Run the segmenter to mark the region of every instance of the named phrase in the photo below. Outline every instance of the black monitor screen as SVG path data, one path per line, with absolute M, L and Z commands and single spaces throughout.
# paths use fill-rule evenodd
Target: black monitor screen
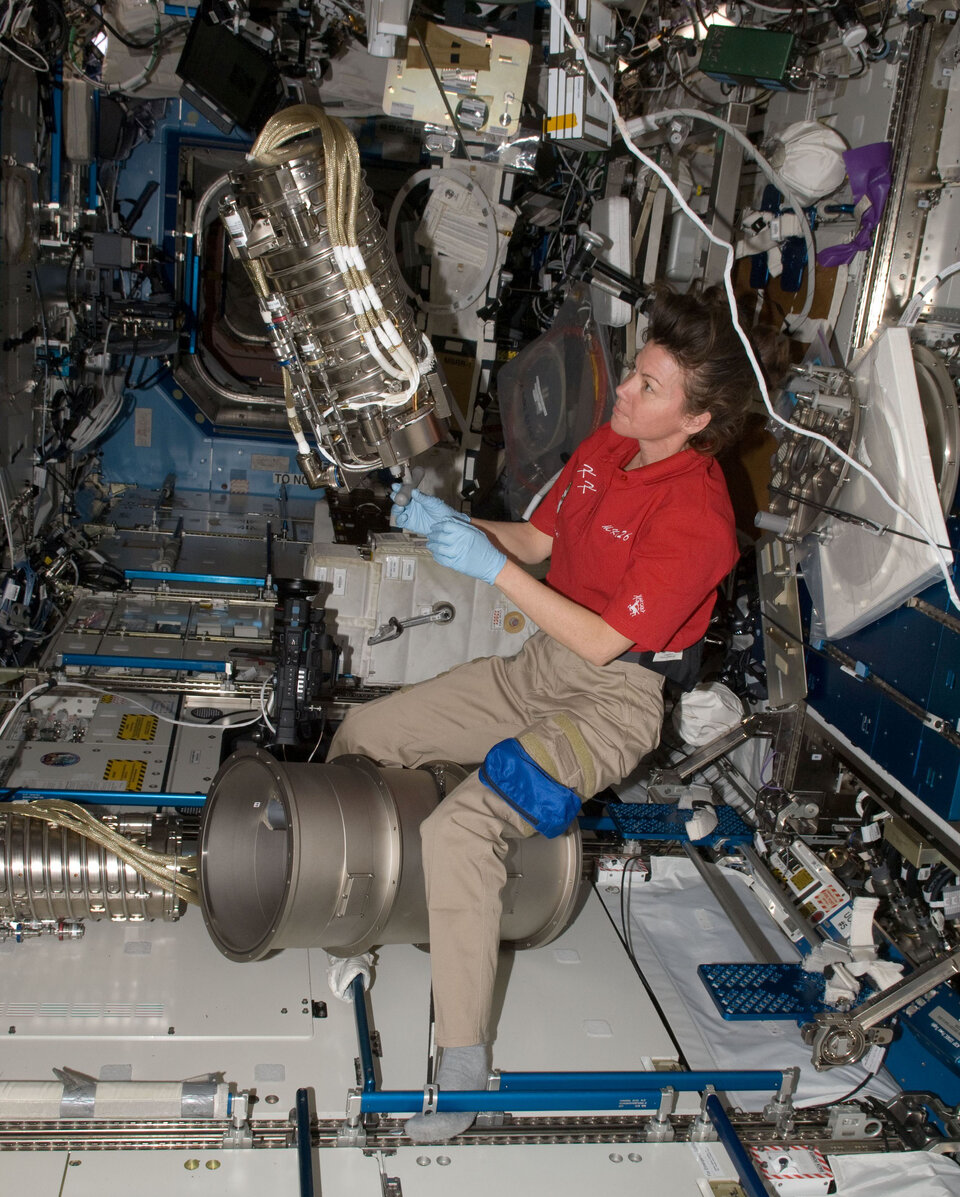
M 269 55 L 221 24 L 210 23 L 200 12 L 194 20 L 177 68 L 177 74 L 235 122 L 242 129 L 255 132 L 275 110 L 283 94 L 279 71 Z

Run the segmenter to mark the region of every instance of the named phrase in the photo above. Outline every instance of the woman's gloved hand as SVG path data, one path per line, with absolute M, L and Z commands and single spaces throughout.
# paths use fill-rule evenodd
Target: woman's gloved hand
M 426 494 L 415 488 L 410 493 L 408 502 L 403 505 L 394 502 L 391 511 L 391 522 L 402 529 L 415 534 L 428 536 L 436 524 L 442 520 L 452 518 L 469 524 L 469 517 L 456 511 L 436 496 Z M 391 488 L 391 494 L 395 499 L 402 486 L 402 483 L 394 483 Z
M 505 554 L 496 547 L 479 528 L 457 519 L 445 519 L 436 524 L 428 536 L 427 547 L 435 561 L 466 575 L 479 579 L 492 585 L 507 561 Z

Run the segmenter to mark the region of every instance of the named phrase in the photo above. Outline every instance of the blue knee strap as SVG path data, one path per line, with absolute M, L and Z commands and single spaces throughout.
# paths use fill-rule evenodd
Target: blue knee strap
M 557 837 L 565 831 L 581 807 L 582 800 L 574 790 L 560 783 L 537 764 L 516 739 L 508 739 L 496 744 L 488 753 L 479 772 L 480 781 L 495 792 L 539 832 L 548 838 Z

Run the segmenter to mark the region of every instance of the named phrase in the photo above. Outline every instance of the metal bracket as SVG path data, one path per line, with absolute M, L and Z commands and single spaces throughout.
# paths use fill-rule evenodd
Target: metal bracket
M 960 974 L 960 948 L 947 956 L 922 967 L 867 1001 L 855 1011 L 848 1013 L 823 1012 L 801 1028 L 801 1036 L 812 1048 L 812 1061 L 818 1071 L 860 1060 L 872 1044 L 887 1045 L 893 1038 L 893 1030 L 879 1025 L 944 981 Z
M 689 1137 L 691 1142 L 716 1141 L 720 1136 L 707 1111 L 707 1101 L 710 1096 L 716 1096 L 716 1091 L 712 1085 L 707 1085 L 704 1089 L 701 1100 L 701 1110 L 695 1120 L 691 1123 Z
M 352 1089 L 348 1091 L 346 1107 L 346 1117 L 344 1122 L 338 1125 L 336 1137 L 337 1146 L 365 1146 L 367 1137 L 365 1128 L 362 1122 L 362 1089 Z
M 492 1128 L 503 1126 L 505 1121 L 505 1111 L 485 1111 L 478 1113 L 474 1124 L 479 1127 Z M 499 1069 L 491 1069 L 488 1075 L 486 1087 L 487 1091 L 496 1092 L 500 1090 L 501 1073 Z
M 647 1124 L 644 1137 L 649 1142 L 672 1142 L 675 1137 L 675 1129 L 670 1119 L 675 1107 L 676 1097 L 676 1090 L 671 1086 L 666 1086 L 661 1091 L 661 1099 L 657 1113 Z
M 875 1116 L 869 1114 L 854 1104 L 834 1106 L 830 1111 L 827 1126 L 829 1137 L 835 1141 L 850 1140 L 859 1140 L 880 1135 L 883 1129 L 883 1122 Z
M 960 1107 L 948 1107 L 937 1095 L 927 1092 L 903 1092 L 884 1106 L 902 1134 L 912 1147 L 934 1152 L 956 1150 L 957 1142 L 960 1137 Z M 945 1139 L 929 1119 L 928 1108 L 943 1124 L 949 1137 Z
M 777 1136 L 783 1137 L 792 1133 L 795 1125 L 794 1110 L 792 1096 L 798 1086 L 800 1071 L 798 1067 L 785 1069 L 780 1090 L 765 1106 L 763 1112 L 765 1118 L 772 1123 Z
M 428 1084 L 424 1088 L 424 1094 L 422 1110 L 422 1114 L 435 1114 L 437 1111 L 439 1091 L 439 1087 L 435 1084 Z

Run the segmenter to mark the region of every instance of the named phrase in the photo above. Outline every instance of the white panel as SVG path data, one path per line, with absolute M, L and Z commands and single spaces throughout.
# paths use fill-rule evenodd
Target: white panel
M 854 369 L 864 405 L 857 457 L 874 473 L 894 500 L 922 524 L 935 541 L 946 545 L 948 538 L 930 460 L 908 331 L 900 328 L 883 329 Z M 862 528 L 833 519 L 826 543 L 812 543 L 810 568 L 804 570 L 818 612 L 822 615 L 826 639 L 844 637 L 876 620 L 940 577 L 937 554 L 929 545 L 894 534 L 875 535 Z M 839 508 L 915 537 L 918 529 L 894 511 L 862 474 L 852 472 L 836 503 Z
M 605 262 L 627 274 L 632 274 L 632 257 L 629 214 L 630 202 L 627 197 L 615 197 L 596 201 L 591 212 L 590 223 L 592 231 L 608 238 L 612 243 L 611 247 L 600 255 Z M 594 286 L 590 288 L 595 318 L 599 324 L 614 327 L 622 327 L 629 323 L 634 310 L 630 304 L 615 298 Z
M 123 1039 L 187 1037 L 193 1039 L 311 1039 L 313 1020 L 300 1014 L 303 999 L 311 997 L 307 952 L 285 952 L 251 966 L 232 963 L 211 945 L 199 909 L 191 908 L 179 923 L 150 922 L 123 924 L 89 921 L 81 941 L 10 943 L 0 945 L 0 965 L 5 976 L 0 1013 L 4 1027 L 16 1026 L 16 1043 L 23 1038 L 72 1038 Z
M 293 1194 L 300 1192 L 297 1152 L 293 1149 L 247 1151 L 237 1150 L 213 1151 L 85 1152 L 72 1153 L 65 1171 L 62 1197 L 110 1197 L 115 1194 L 136 1193 L 137 1197 L 259 1197 L 266 1193 Z M 361 1189 L 357 1197 L 365 1197 Z
M 705 1190 L 697 1183 L 706 1178 L 695 1153 L 696 1144 L 598 1144 L 509 1147 L 404 1147 L 383 1161 L 386 1175 L 399 1178 L 404 1197 L 490 1197 L 494 1194 L 553 1197 L 563 1194 L 603 1193 L 604 1197 L 636 1197 L 640 1194 L 668 1194 L 672 1197 L 703 1197 Z M 708 1144 L 710 1154 L 717 1162 L 717 1176 L 731 1181 L 737 1176 L 722 1146 Z M 348 1191 L 336 1185 L 337 1167 L 328 1168 L 326 1158 L 320 1163 L 336 1197 Z M 332 1191 L 325 1182 L 325 1197 Z

